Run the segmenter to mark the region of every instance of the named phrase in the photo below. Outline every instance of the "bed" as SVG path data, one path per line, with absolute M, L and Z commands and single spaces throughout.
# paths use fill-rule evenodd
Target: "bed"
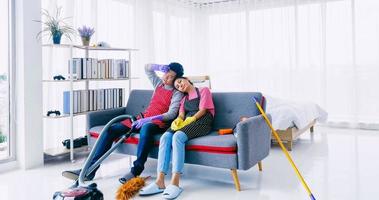
M 274 128 L 277 132 L 284 145 L 288 150 L 292 150 L 293 144 L 298 138 L 301 135 L 309 130 L 312 134 L 314 130 L 314 126 L 317 122 L 321 123 L 326 122 L 328 116 L 327 112 L 318 105 L 314 103 L 310 102 L 296 102 L 273 97 L 266 95 L 267 104 L 266 105 L 266 112 L 271 115 L 272 119 L 272 124 Z M 278 143 L 274 136 L 272 134 L 272 144 L 276 144 Z

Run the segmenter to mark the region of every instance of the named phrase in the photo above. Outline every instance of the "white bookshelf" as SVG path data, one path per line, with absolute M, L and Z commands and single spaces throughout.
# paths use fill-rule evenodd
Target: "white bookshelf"
M 63 114 L 63 109 L 60 116 L 51 115 L 53 116 L 46 116 L 46 113 L 43 113 L 43 119 L 60 119 L 69 118 L 69 125 L 70 149 L 67 149 L 63 146 L 55 148 L 50 148 L 45 150 L 44 153 L 50 156 L 58 156 L 70 153 L 70 158 L 71 162 L 75 162 L 74 156 L 74 152 L 89 150 L 85 147 L 73 148 L 74 130 L 74 117 L 79 116 L 86 116 L 87 114 L 96 111 L 89 111 L 77 113 L 74 113 L 73 108 L 73 101 L 74 83 L 85 83 L 84 90 L 89 90 L 89 83 L 92 82 L 119 81 L 124 81 L 128 82 L 127 92 L 123 95 L 126 96 L 126 93 L 129 95 L 131 91 L 131 85 L 133 79 L 139 79 L 136 77 L 132 77 L 132 72 L 131 68 L 132 64 L 132 59 L 131 55 L 133 51 L 137 51 L 137 49 L 129 48 L 115 48 L 83 46 L 79 45 L 61 44 L 58 45 L 54 44 L 43 44 L 42 46 L 46 48 L 64 48 L 69 50 L 70 60 L 70 71 L 68 79 L 64 80 L 42 80 L 42 84 L 50 84 L 63 83 L 69 84 L 69 93 L 70 99 L 69 104 L 70 110 L 69 114 Z M 128 60 L 128 70 L 127 68 L 129 78 L 119 78 L 115 79 L 109 78 L 104 79 L 100 78 L 92 79 L 73 79 L 73 50 L 76 49 L 83 50 L 85 54 L 84 58 L 89 58 L 89 51 L 114 51 L 125 52 L 125 60 Z
M 74 48 L 86 50 L 93 51 L 128 51 L 128 52 L 132 51 L 136 51 L 139 49 L 128 48 L 124 48 L 106 47 L 100 47 L 84 46 L 80 45 L 62 44 L 44 44 L 41 46 L 47 47 L 64 48 Z

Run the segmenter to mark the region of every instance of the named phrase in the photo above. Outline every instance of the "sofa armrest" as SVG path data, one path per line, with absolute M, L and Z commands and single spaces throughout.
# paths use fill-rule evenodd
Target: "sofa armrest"
M 90 112 L 87 116 L 87 124 L 86 131 L 88 132 L 89 129 L 95 126 L 104 125 L 110 121 L 112 119 L 117 116 L 122 115 L 126 113 L 126 108 L 124 107 L 120 107 L 122 108 L 109 109 L 100 111 Z
M 260 116 L 255 116 L 243 121 L 238 123 L 236 127 L 236 132 L 238 151 L 237 149 L 238 161 L 238 169 L 247 170 L 249 169 L 260 161 L 264 159 L 269 153 L 271 143 L 270 138 L 271 140 L 271 131 L 269 127 L 264 120 L 263 115 L 258 115 Z M 272 116 L 268 115 L 269 120 L 271 121 L 271 117 Z

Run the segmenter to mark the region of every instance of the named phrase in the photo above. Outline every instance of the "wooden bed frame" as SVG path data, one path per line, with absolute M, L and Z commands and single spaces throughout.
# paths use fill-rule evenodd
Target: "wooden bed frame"
M 285 130 L 276 130 L 279 136 L 282 141 L 284 146 L 290 151 L 292 150 L 293 143 L 298 139 L 298 137 L 304 133 L 309 129 L 310 129 L 310 133 L 313 133 L 314 131 L 314 126 L 316 122 L 316 120 L 312 120 L 305 128 L 299 130 L 295 127 L 291 127 Z M 278 144 L 278 142 L 272 134 L 271 140 L 272 144 Z

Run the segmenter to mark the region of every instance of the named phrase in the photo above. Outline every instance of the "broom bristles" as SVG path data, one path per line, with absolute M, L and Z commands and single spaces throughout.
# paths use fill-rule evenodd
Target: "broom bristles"
M 136 195 L 141 188 L 145 185 L 145 180 L 150 177 L 145 177 L 147 178 L 140 177 L 136 177 L 129 180 L 129 181 L 120 186 L 116 194 L 116 199 L 119 200 L 127 200 L 131 199 L 134 195 Z

